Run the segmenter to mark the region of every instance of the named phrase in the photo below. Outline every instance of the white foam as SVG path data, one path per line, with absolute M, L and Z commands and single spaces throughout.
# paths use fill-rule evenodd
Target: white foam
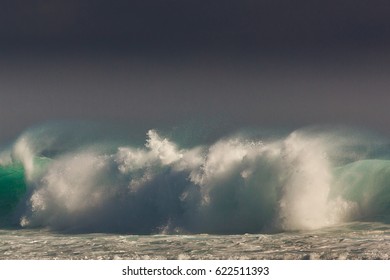
M 356 206 L 340 196 L 330 196 L 333 183 L 332 163 L 327 154 L 332 147 L 324 137 L 297 130 L 285 138 L 267 142 L 243 137 L 224 138 L 208 146 L 198 146 L 188 149 L 182 149 L 174 141 L 162 136 L 155 130 L 149 130 L 144 147 L 121 146 L 115 153 L 104 154 L 98 151 L 70 151 L 55 158 L 42 174 L 35 178 L 30 177 L 34 169 L 34 153 L 25 138 L 20 138 L 14 147 L 14 155 L 23 162 L 32 188 L 21 226 L 50 226 L 57 229 L 74 228 L 81 231 L 121 231 L 143 233 L 174 230 L 184 232 L 220 232 L 225 233 L 256 232 L 275 227 L 286 230 L 315 229 L 339 223 L 349 219 Z
M 331 225 L 340 222 L 342 218 L 336 212 L 338 209 L 337 204 L 346 204 L 340 197 L 332 200 L 329 197 L 332 181 L 331 164 L 326 156 L 326 144 L 322 138 L 310 137 L 298 132 L 294 132 L 283 142 L 284 154 L 284 168 L 288 178 L 283 188 L 283 195 L 280 201 L 280 212 L 281 224 L 284 229 L 294 230 L 301 229 L 313 229 Z
M 27 181 L 28 180 L 32 180 L 32 179 L 34 172 L 34 162 L 33 162 L 35 154 L 27 138 L 26 137 L 22 137 L 18 139 L 13 148 L 13 157 L 17 160 L 21 161 L 24 167 L 26 174 Z

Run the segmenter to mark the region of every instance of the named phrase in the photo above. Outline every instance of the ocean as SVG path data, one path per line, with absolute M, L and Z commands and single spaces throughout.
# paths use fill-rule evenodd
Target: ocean
M 0 259 L 330 259 L 389 259 L 390 245 L 390 143 L 386 137 L 357 128 L 316 126 L 285 130 L 251 128 L 219 133 L 190 125 L 169 130 L 156 128 L 134 133 L 129 129 L 125 134 L 88 124 L 55 123 L 34 127 L 24 132 L 13 142 L 0 151 Z

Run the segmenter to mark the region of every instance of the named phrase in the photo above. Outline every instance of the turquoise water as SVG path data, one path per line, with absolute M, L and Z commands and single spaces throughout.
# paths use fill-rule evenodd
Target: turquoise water
M 24 169 L 22 164 L 12 164 L 7 166 L 0 166 L 0 220 L 4 221 L 15 209 L 17 205 L 26 192 L 26 184 L 24 174 Z

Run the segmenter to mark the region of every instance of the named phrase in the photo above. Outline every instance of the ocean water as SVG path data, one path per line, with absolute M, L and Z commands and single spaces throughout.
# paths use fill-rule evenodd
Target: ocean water
M 327 260 L 374 260 L 379 259 L 388 260 L 390 256 L 390 226 L 381 223 L 355 222 L 335 227 L 319 230 L 295 232 L 284 232 L 273 234 L 248 234 L 226 235 L 192 234 L 180 235 L 143 235 L 98 233 L 70 234 L 53 233 L 47 230 L 0 230 L 0 259 L 15 259 L 19 260 L 30 259 L 62 259 L 82 260 L 86 259 L 99 260 L 117 260 L 126 259 L 149 260 L 211 260 L 215 259 L 248 260 L 255 259 L 278 260 L 314 260 L 318 259 Z
M 363 130 L 341 127 L 310 127 L 288 131 L 249 129 L 220 134 L 190 127 L 169 130 L 149 129 L 140 134 L 130 132 L 126 135 L 90 126 L 58 123 L 30 128 L 10 145 L 3 148 L 0 154 L 0 259 L 389 259 L 390 209 L 390 142 L 384 137 Z

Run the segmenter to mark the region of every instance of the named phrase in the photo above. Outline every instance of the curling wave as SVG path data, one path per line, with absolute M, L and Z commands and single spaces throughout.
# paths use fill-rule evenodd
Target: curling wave
M 91 139 L 87 140 L 71 130 L 40 128 L 24 132 L 10 148 L 2 152 L 0 158 L 0 220 L 3 225 L 17 224 L 22 227 L 45 227 L 62 232 L 116 232 L 140 234 L 159 233 L 249 233 L 288 230 L 314 229 L 359 219 L 379 219 L 386 220 L 390 213 L 390 174 L 389 147 L 386 140 L 353 130 L 309 128 L 294 131 L 284 136 L 265 137 L 254 131 L 221 138 L 210 144 L 182 147 L 174 140 L 155 130 L 149 130 L 144 145 L 126 145 L 113 141 L 95 142 Z

